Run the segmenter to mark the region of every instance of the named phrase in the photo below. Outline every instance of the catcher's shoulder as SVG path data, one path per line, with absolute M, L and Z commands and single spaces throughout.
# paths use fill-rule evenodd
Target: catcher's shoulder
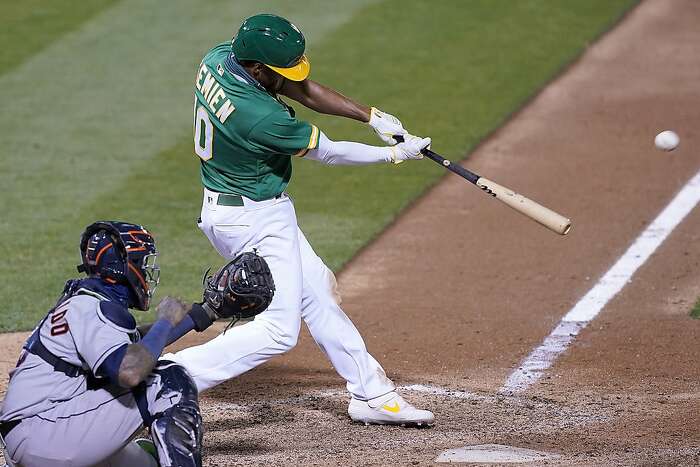
M 127 307 L 117 302 L 104 300 L 99 302 L 97 310 L 97 315 L 104 323 L 121 331 L 131 333 L 136 331 L 137 324 L 135 319 Z
M 70 298 L 69 303 L 68 312 L 65 317 L 75 325 L 79 322 L 83 323 L 98 320 L 107 325 L 120 331 L 128 333 L 132 333 L 136 331 L 137 325 L 136 320 L 127 307 L 118 302 L 109 300 L 105 300 L 95 296 L 86 294 L 81 294 Z

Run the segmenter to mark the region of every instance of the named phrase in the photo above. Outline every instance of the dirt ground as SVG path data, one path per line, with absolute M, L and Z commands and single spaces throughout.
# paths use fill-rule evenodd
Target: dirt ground
M 348 398 L 339 379 L 307 333 L 292 352 L 202 395 L 206 428 L 206 465 L 430 465 L 441 451 L 472 444 L 504 444 L 560 454 L 555 465 L 700 465 L 700 321 L 689 318 L 689 309 L 700 294 L 700 210 L 695 209 L 542 378 L 522 395 L 504 396 L 497 392 L 512 370 L 547 336 L 565 313 L 589 290 L 700 167 L 700 51 L 700 2 L 693 0 L 647 0 L 635 9 L 613 30 L 589 48 L 582 58 L 482 145 L 469 159 L 468 167 L 572 217 L 575 226 L 568 237 L 557 236 L 505 207 L 457 177 L 449 176 L 421 199 L 341 272 L 339 279 L 345 309 L 363 334 L 371 352 L 400 386 L 430 385 L 432 393 L 406 388 L 401 392 L 414 403 L 436 412 L 437 424 L 428 430 L 351 425 L 346 414 Z M 653 148 L 653 135 L 668 127 L 680 133 L 681 147 L 670 154 Z M 2 338 L 2 374 L 12 366 L 25 334 L 9 334 Z M 201 343 L 207 336 L 196 336 L 185 344 Z

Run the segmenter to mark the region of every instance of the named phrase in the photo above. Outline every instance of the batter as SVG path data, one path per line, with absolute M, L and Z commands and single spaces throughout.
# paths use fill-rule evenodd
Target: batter
M 256 250 L 268 263 L 277 288 L 269 308 L 250 322 L 234 328 L 206 343 L 165 357 L 184 365 L 202 391 L 241 374 L 295 347 L 303 319 L 317 343 L 347 384 L 351 397 L 348 412 L 352 420 L 367 423 L 414 425 L 431 424 L 435 419 L 431 412 L 415 408 L 400 396 L 380 365 L 368 352 L 360 334 L 341 308 L 333 274 L 315 253 L 298 226 L 293 202 L 285 192 L 292 174 L 291 157 L 302 157 L 328 164 L 355 165 L 377 163 L 399 163 L 405 160 L 422 158 L 420 150 L 430 145 L 430 139 L 409 135 L 398 119 L 386 113 L 359 104 L 309 79 L 310 64 L 305 54 L 305 40 L 298 28 L 285 19 L 274 15 L 260 14 L 246 19 L 233 40 L 216 46 L 205 55 L 195 76 L 194 129 L 194 148 L 201 161 L 201 175 L 204 191 L 199 227 L 222 256 L 229 259 L 244 251 Z M 378 147 L 352 142 L 333 142 L 316 126 L 295 118 L 294 110 L 281 99 L 282 94 L 318 112 L 346 117 L 368 123 L 388 146 Z M 404 142 L 398 144 L 393 135 L 403 135 Z

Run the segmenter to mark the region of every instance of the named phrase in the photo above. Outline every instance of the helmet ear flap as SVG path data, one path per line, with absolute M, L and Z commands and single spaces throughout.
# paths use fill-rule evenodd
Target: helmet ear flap
M 99 222 L 88 226 L 82 235 L 80 249 L 82 264 L 77 266 L 78 272 L 83 272 L 89 275 L 99 274 L 104 277 L 109 277 L 120 282 L 126 277 L 127 269 L 127 253 L 118 229 L 107 223 Z

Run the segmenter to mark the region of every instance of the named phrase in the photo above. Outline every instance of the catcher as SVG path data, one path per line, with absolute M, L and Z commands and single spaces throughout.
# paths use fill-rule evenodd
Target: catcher
M 24 346 L 16 367 L 11 373 L 8 390 L 0 412 L 0 434 L 6 462 L 11 466 L 32 467 L 93 466 L 112 467 L 155 466 L 201 466 L 202 426 L 196 383 L 181 365 L 160 358 L 163 348 L 193 329 L 204 330 L 216 319 L 253 316 L 266 308 L 274 294 L 274 285 L 265 261 L 253 253 L 242 253 L 205 282 L 205 301 L 188 306 L 168 296 L 158 304 L 156 323 L 138 328 L 129 308 L 148 310 L 152 296 L 159 282 L 158 253 L 152 235 L 142 226 L 123 222 L 107 221 L 91 224 L 82 235 L 80 249 L 82 264 L 77 268 L 89 277 L 68 281 L 57 304 L 40 322 Z M 131 441 L 144 426 L 149 429 L 152 439 Z

